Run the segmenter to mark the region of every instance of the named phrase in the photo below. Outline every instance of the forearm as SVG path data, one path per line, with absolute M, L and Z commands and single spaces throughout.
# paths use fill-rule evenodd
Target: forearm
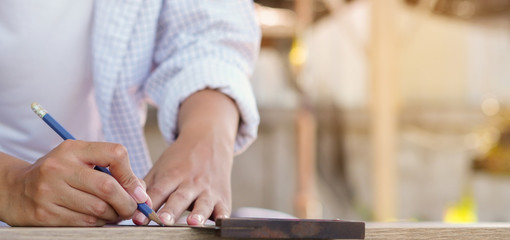
M 178 120 L 179 138 L 192 139 L 199 140 L 204 137 L 208 140 L 214 141 L 218 144 L 225 144 L 225 147 L 233 148 L 239 124 L 239 112 L 234 101 L 227 96 L 217 91 L 208 89 L 197 92 L 192 95 L 185 100 L 180 107 Z
M 3 184 L 0 184 L 0 221 L 6 221 L 6 214 L 5 210 L 11 209 L 11 207 L 8 200 L 13 200 L 13 192 L 11 191 L 12 187 L 18 188 L 20 186 L 15 186 L 17 183 L 16 179 L 18 179 L 21 172 L 25 169 L 30 166 L 30 163 L 1 152 L 0 153 L 0 182 Z

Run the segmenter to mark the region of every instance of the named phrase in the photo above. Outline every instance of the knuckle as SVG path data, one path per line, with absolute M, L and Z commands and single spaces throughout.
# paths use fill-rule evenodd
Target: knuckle
M 198 204 L 206 208 L 213 208 L 215 204 L 216 201 L 210 196 L 204 196 L 199 198 L 194 202 L 196 202 L 195 205 L 199 205 Z
M 95 216 L 101 216 L 105 215 L 108 209 L 108 206 L 105 202 L 99 201 L 95 203 L 94 204 L 92 207 L 92 211 Z
M 138 180 L 145 190 L 147 187 L 147 185 L 143 179 L 139 178 L 138 179 Z
M 82 220 L 86 225 L 90 225 L 94 226 L 98 225 L 99 219 L 97 217 L 86 215 L 85 217 L 84 215 Z
M 165 195 L 166 192 L 163 187 L 162 187 L 158 185 L 152 185 L 154 186 L 150 186 L 147 188 L 147 192 L 149 195 L 156 196 L 161 196 Z
M 34 214 L 34 218 L 37 222 L 42 223 L 47 223 L 49 219 L 49 213 L 46 209 L 39 207 L 38 206 L 35 210 Z
M 214 209 L 215 204 L 213 203 L 215 202 L 210 199 L 206 199 L 202 198 L 203 199 L 197 199 L 196 203 L 195 201 L 194 211 L 197 210 L 206 213 L 211 213 Z
M 197 186 L 206 187 L 211 185 L 211 183 L 210 179 L 204 176 L 201 175 L 194 178 L 193 177 L 193 182 L 195 186 Z
M 59 143 L 58 150 L 64 151 L 67 151 L 73 148 L 74 146 L 78 141 L 69 139 L 66 140 L 64 140 L 60 145 Z
M 161 175 L 164 177 L 169 178 L 176 177 L 174 176 L 179 176 L 186 172 L 189 172 L 190 170 L 188 166 L 176 166 L 170 169 L 165 169 L 167 170 L 163 173 L 159 175 Z
M 207 209 L 212 211 L 214 208 L 215 202 L 210 198 L 205 199 L 201 200 L 203 201 L 202 203 Z
M 59 159 L 51 156 L 47 158 L 42 162 L 39 168 L 40 173 L 43 175 L 52 175 L 57 171 L 60 169 Z
M 94 226 L 98 227 L 103 226 L 107 223 L 105 220 L 101 219 L 96 219 L 95 224 Z
M 134 188 L 139 185 L 139 181 L 137 177 L 133 175 L 124 175 L 119 181 L 123 187 L 127 189 Z
M 46 184 L 42 183 L 38 183 L 35 187 L 35 191 L 34 191 L 33 195 L 35 199 L 42 200 L 48 197 L 49 196 L 51 196 L 50 191 L 51 193 L 51 187 L 50 187 Z
M 172 194 L 173 196 L 181 201 L 187 202 L 191 202 L 193 200 L 192 198 L 192 194 L 188 191 L 177 191 Z
M 126 147 L 120 144 L 114 144 L 112 148 L 112 153 L 114 161 L 121 162 L 128 158 L 128 152 Z
M 119 216 L 123 219 L 128 219 L 132 217 L 135 212 L 137 208 L 137 204 L 133 202 L 133 204 L 129 204 L 129 206 L 121 209 L 118 212 Z
M 105 180 L 103 180 L 99 188 L 101 193 L 105 195 L 105 196 L 109 196 L 113 194 L 116 190 L 116 180 L 108 176 Z

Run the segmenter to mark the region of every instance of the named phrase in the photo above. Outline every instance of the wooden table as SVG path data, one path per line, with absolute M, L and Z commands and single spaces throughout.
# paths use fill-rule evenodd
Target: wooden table
M 497 240 L 510 239 L 510 223 L 488 223 L 466 224 L 455 224 L 433 223 L 367 223 L 366 228 L 366 239 L 376 239 L 380 240 L 387 239 L 397 240 L 402 239 L 426 239 L 449 240 L 458 239 L 469 240 L 488 239 Z
M 72 227 L 52 228 L 0 227 L 0 239 L 28 239 L 32 240 L 43 239 L 54 239 L 52 240 L 67 239 L 78 240 L 85 239 L 124 239 L 129 240 L 160 239 L 182 239 L 186 240 L 203 239 L 222 239 L 215 236 L 213 229 L 193 229 L 185 227 L 159 227 L 111 226 L 106 227 L 90 228 L 70 228 Z M 464 239 L 468 240 L 483 239 L 492 239 L 497 240 L 510 239 L 510 223 L 494 223 L 460 224 L 456 225 L 452 224 L 434 223 L 367 223 L 366 228 L 366 239 L 443 239 Z

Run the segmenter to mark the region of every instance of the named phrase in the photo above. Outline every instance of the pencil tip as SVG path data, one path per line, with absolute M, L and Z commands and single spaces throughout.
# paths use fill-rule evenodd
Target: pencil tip
M 149 214 L 149 219 L 150 219 L 155 222 L 161 226 L 165 226 L 164 225 L 159 218 L 155 212 L 153 212 Z

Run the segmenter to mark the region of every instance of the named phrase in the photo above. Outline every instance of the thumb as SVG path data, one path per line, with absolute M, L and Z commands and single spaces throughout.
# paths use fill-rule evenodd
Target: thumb
M 134 174 L 130 166 L 127 150 L 123 145 L 117 145 L 112 155 L 114 156 L 109 166 L 112 175 L 127 192 L 134 198 L 137 203 L 144 203 L 148 201 L 149 197 L 146 192 L 145 188 L 145 184 L 141 182 L 139 178 Z

